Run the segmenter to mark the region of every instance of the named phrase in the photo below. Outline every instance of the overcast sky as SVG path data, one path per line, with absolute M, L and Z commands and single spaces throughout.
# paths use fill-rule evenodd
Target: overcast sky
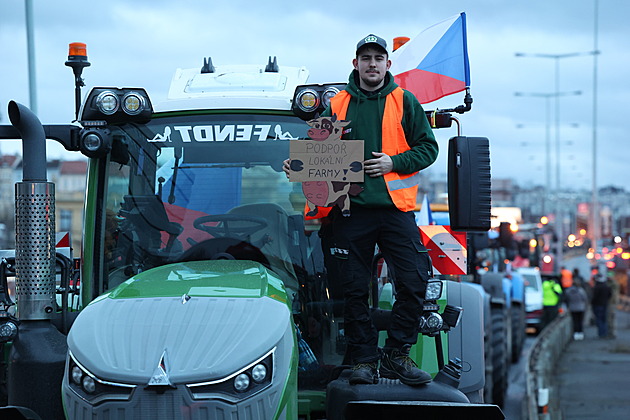
M 467 14 L 473 110 L 459 117 L 463 135 L 490 138 L 492 174 L 496 178 L 511 178 L 525 186 L 546 184 L 546 99 L 533 96 L 516 97 L 514 92 L 555 94 L 555 61 L 559 61 L 559 93 L 581 91 L 581 95 L 560 96 L 559 124 L 560 142 L 556 142 L 555 98 L 550 99 L 551 187 L 556 187 L 556 149 L 560 144 L 560 185 L 581 189 L 591 189 L 593 165 L 593 55 L 586 55 L 561 59 L 516 57 L 514 53 L 545 54 L 585 53 L 594 51 L 595 0 L 531 0 L 526 2 L 491 0 L 432 2 L 415 0 L 391 2 L 375 1 L 302 2 L 278 0 L 200 0 L 182 1 L 152 0 L 87 2 L 77 0 L 33 1 L 34 14 L 37 111 L 43 123 L 69 123 L 74 115 L 74 84 L 71 70 L 64 66 L 69 42 L 86 42 L 91 66 L 84 71 L 85 86 L 124 86 L 145 87 L 154 101 L 165 98 L 174 69 L 202 66 L 203 57 L 211 56 L 215 65 L 265 63 L 269 56 L 277 56 L 280 65 L 305 66 L 310 70 L 310 82 L 346 82 L 357 41 L 371 32 L 389 40 L 402 35 L 413 37 L 426 27 L 463 11 Z M 628 164 L 630 158 L 625 107 L 630 96 L 627 77 L 630 66 L 630 26 L 626 23 L 630 12 L 630 2 L 623 0 L 599 0 L 597 119 L 597 184 L 630 187 Z M 5 108 L 10 99 L 29 105 L 24 1 L 0 0 L 0 124 L 9 124 Z M 435 177 L 445 176 L 447 139 L 457 134 L 453 128 L 435 131 L 441 147 L 440 159 L 429 169 Z M 463 92 L 425 106 L 425 109 L 453 107 L 463 103 Z M 49 141 L 49 157 L 66 157 L 61 148 Z M 3 143 L 0 148 L 4 154 L 20 149 Z

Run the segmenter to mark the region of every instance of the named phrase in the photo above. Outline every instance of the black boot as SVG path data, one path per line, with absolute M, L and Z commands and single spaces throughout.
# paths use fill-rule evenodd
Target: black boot
M 418 368 L 415 362 L 409 357 L 410 345 L 404 345 L 401 349 L 389 348 L 385 348 L 381 364 L 380 372 L 382 377 L 392 379 L 398 379 L 404 384 L 413 386 L 427 383 L 431 381 L 431 376 L 426 372 Z
M 349 379 L 349 383 L 352 385 L 361 384 L 374 384 L 378 383 L 378 362 L 359 363 L 355 364 L 352 369 L 352 373 Z

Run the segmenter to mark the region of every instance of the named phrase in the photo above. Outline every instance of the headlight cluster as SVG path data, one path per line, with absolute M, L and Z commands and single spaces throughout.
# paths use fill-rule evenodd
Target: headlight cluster
M 192 384 L 187 385 L 194 399 L 205 399 L 214 398 L 220 396 L 229 401 L 233 402 L 247 398 L 257 393 L 270 385 L 273 371 L 273 363 L 274 349 L 262 358 L 239 371 L 225 378 L 214 381 Z
M 136 387 L 135 385 L 114 383 L 101 380 L 92 374 L 75 360 L 71 352 L 69 355 L 68 372 L 67 371 L 69 385 L 72 390 L 83 399 L 95 403 L 105 400 L 128 400 Z
M 457 326 L 460 320 L 463 308 L 451 305 L 446 305 L 442 314 L 438 313 L 440 306 L 437 302 L 442 296 L 443 284 L 441 280 L 432 278 L 428 281 L 426 290 L 422 316 L 420 317 L 418 329 L 420 333 L 431 336 L 435 335 L 441 331 L 447 331 Z
M 81 119 L 83 121 L 105 121 L 109 123 L 116 122 L 146 122 L 151 118 L 152 112 L 152 106 L 147 93 L 144 89 L 138 88 L 131 89 L 127 88 L 94 88 L 88 96 L 83 108 Z
M 314 85 L 301 85 L 296 88 L 292 104 L 292 110 L 297 116 L 304 120 L 309 120 L 315 118 L 316 114 L 320 113 L 330 105 L 330 101 L 340 90 L 344 89 L 345 84 L 318 84 Z

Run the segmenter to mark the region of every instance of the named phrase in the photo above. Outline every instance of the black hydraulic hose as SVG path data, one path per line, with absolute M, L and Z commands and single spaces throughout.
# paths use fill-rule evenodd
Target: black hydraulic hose
M 18 131 L 22 139 L 23 157 L 23 181 L 46 182 L 46 149 L 45 145 L 46 139 L 44 129 L 40 121 L 37 117 L 29 108 L 14 101 L 10 101 L 8 107 L 8 112 L 11 123 Z

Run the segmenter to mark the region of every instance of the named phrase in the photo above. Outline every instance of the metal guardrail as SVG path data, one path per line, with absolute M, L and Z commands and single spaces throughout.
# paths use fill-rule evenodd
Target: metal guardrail
M 527 407 L 527 420 L 544 420 L 561 418 L 559 403 L 558 388 L 554 376 L 554 370 L 558 359 L 572 336 L 572 326 L 571 317 L 565 313 L 560 315 L 550 324 L 541 331 L 529 351 L 527 358 L 526 385 Z

